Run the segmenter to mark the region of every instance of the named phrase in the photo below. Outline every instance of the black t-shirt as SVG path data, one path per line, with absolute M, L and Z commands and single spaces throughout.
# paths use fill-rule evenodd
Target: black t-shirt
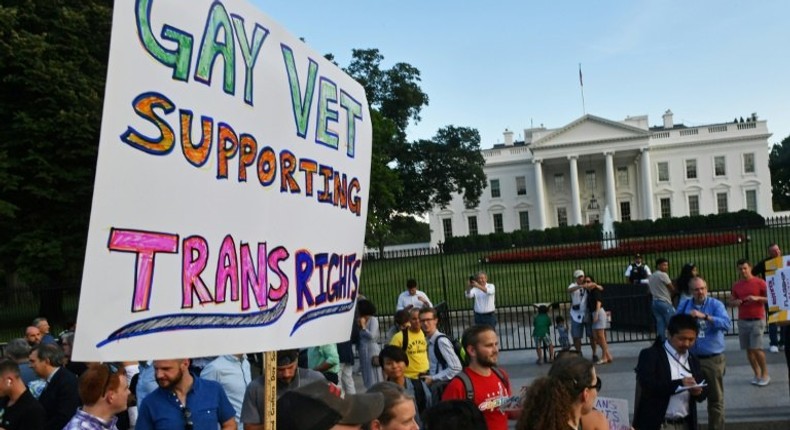
M 0 400 L 0 417 L 0 427 L 9 430 L 44 430 L 45 424 L 46 413 L 44 409 L 27 389 L 12 406 L 6 406 L 7 399 Z
M 592 314 L 596 311 L 596 302 L 602 302 L 602 296 L 601 292 L 598 288 L 594 288 L 589 290 L 587 300 L 588 311 Z

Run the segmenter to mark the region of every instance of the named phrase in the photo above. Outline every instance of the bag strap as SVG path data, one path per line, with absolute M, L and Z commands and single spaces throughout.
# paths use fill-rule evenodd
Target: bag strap
M 426 395 L 425 391 L 426 387 L 425 383 L 420 379 L 410 379 L 414 388 L 414 395 L 417 406 L 418 412 L 420 414 L 426 409 L 427 403 Z
M 443 355 L 440 346 L 440 341 L 444 338 L 450 341 L 448 336 L 442 334 L 438 336 L 434 345 L 434 353 L 439 364 L 441 369 L 447 369 L 448 365 L 447 361 Z M 452 346 L 452 342 L 450 342 L 451 348 Z

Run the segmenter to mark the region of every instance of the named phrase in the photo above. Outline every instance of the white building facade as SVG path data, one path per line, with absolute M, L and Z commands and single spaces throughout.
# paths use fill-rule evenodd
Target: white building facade
M 673 114 L 668 110 L 663 116 L 663 126 L 649 127 L 647 116 L 629 117 L 622 121 L 613 121 L 588 114 L 558 129 L 537 128 L 526 129 L 524 142 L 513 142 L 513 132 L 505 130 L 505 143 L 482 151 L 486 162 L 484 169 L 488 182 L 477 208 L 466 208 L 460 195 L 456 195 L 447 207 L 434 209 L 429 215 L 432 246 L 444 241 L 448 237 L 594 223 L 602 221 L 607 206 L 614 221 L 651 219 L 752 210 L 766 217 L 772 215 L 770 172 L 768 166 L 770 134 L 765 121 L 757 120 L 755 113 L 746 120 L 692 127 L 673 123 Z

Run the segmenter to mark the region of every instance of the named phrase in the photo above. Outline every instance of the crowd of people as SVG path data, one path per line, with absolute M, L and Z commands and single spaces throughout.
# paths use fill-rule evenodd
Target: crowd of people
M 546 305 L 538 306 L 532 329 L 538 364 L 551 363 L 548 373 L 519 390 L 513 390 L 507 371 L 500 366 L 494 286 L 483 271 L 469 278 L 464 295 L 473 301 L 474 325 L 466 328 L 460 339 L 453 339 L 439 330 L 440 314 L 412 278 L 396 301 L 394 323 L 382 339 L 376 305 L 360 296 L 349 341 L 276 352 L 277 423 L 280 429 L 375 429 L 379 430 L 448 429 L 507 429 L 512 419 L 517 429 L 607 429 L 606 418 L 593 407 L 603 384 L 594 367 L 614 361 L 605 337 L 608 319 L 601 293 L 604 289 L 592 276 L 577 268 L 568 287 L 570 330 L 561 314 L 552 321 Z M 196 429 L 264 429 L 266 381 L 260 373 L 259 353 L 121 363 L 77 363 L 70 360 L 73 329 L 53 337 L 46 319 L 37 317 L 22 337 L 8 342 L 0 368 L 0 430 L 138 429 L 143 430 Z M 637 401 L 634 407 L 634 429 L 697 429 L 696 403 L 707 400 L 709 429 L 724 429 L 724 335 L 733 326 L 724 303 L 710 296 L 707 284 L 695 264 L 686 264 L 674 282 L 669 276 L 669 260 L 659 257 L 652 272 L 637 254 L 624 273 L 629 284 L 647 284 L 657 331 L 656 342 L 641 352 L 636 365 Z M 732 287 L 727 304 L 738 308 L 739 341 L 755 374 L 751 384 L 762 388 L 770 383 L 762 342 L 766 313 L 765 260 L 754 267 L 746 260 L 737 261 L 739 279 Z M 354 381 L 355 355 L 365 392 L 358 392 Z M 582 357 L 582 340 L 586 337 L 591 347 L 591 361 Z M 777 245 L 770 246 L 769 256 L 781 255 Z

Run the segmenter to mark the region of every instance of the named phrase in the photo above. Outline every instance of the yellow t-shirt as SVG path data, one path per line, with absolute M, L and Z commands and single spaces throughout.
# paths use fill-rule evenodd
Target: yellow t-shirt
M 409 359 L 409 363 L 404 372 L 406 378 L 417 378 L 420 374 L 429 372 L 429 359 L 427 349 L 427 342 L 424 334 L 421 330 L 415 333 L 409 330 L 407 336 L 408 340 L 408 344 L 406 348 L 406 353 Z M 403 344 L 403 331 L 398 331 L 391 340 L 389 344 L 402 348 Z

